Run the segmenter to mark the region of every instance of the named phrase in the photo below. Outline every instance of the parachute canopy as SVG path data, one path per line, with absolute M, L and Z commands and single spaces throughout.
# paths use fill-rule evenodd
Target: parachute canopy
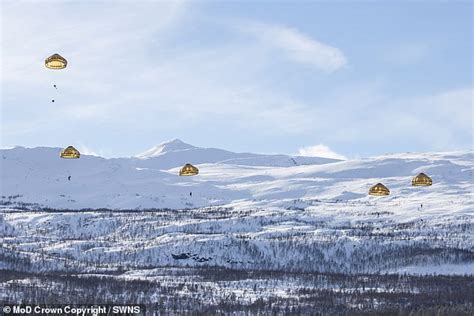
M 188 163 L 183 166 L 179 172 L 179 175 L 182 176 L 193 176 L 198 174 L 199 173 L 199 169 L 196 167 Z
M 60 154 L 61 159 L 62 158 L 69 159 L 76 159 L 80 158 L 80 152 L 72 146 L 68 146 L 68 147 L 62 150 Z
M 412 186 L 431 186 L 432 184 L 432 180 L 430 177 L 423 173 L 420 173 L 412 179 Z
M 66 68 L 67 64 L 67 60 L 63 57 L 58 54 L 53 54 L 52 56 L 48 57 L 45 61 L 45 66 L 50 69 L 62 69 Z
M 378 196 L 385 196 L 390 194 L 390 192 L 388 188 L 381 183 L 377 183 L 377 184 L 371 187 L 369 191 L 369 195 Z

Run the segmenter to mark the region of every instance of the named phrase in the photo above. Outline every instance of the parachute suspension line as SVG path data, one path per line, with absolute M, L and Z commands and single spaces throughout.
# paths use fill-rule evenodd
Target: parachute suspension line
M 45 59 L 45 67 L 52 70 L 62 70 L 66 68 L 68 63 L 65 58 L 58 54 L 54 54 Z M 68 146 L 60 152 L 60 157 L 66 159 L 77 159 L 81 157 L 79 151 L 72 146 Z M 69 182 L 71 179 L 71 173 L 70 169 L 67 169 L 67 178 Z M 52 85 L 55 90 L 57 96 L 57 83 L 54 81 L 52 81 Z M 55 102 L 54 97 L 50 102 Z
M 56 84 L 53 84 L 54 89 L 57 90 L 57 88 Z M 52 99 L 53 104 L 55 101 L 55 99 Z
M 49 69 L 56 70 L 60 70 L 65 69 L 67 65 L 67 61 L 65 58 L 58 54 L 54 54 L 45 59 L 45 67 Z M 57 87 L 56 83 L 53 83 L 53 87 L 57 90 Z M 51 102 L 55 103 L 55 101 L 54 97 L 51 101 Z
M 50 101 L 51 103 L 55 103 L 57 99 L 57 87 L 56 89 L 57 74 L 53 73 L 53 71 L 48 70 L 47 76 L 48 84 L 47 82 L 48 90 L 46 91 L 50 92 Z

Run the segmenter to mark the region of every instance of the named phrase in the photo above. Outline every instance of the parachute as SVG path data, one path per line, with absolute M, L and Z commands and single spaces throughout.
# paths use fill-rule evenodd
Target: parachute
M 412 179 L 412 186 L 431 186 L 432 184 L 432 180 L 430 177 L 423 173 L 420 173 Z
M 61 158 L 68 159 L 76 159 L 80 158 L 80 152 L 72 146 L 69 146 L 67 147 L 61 151 L 60 156 Z
M 58 54 L 54 54 L 45 59 L 45 66 L 50 69 L 58 70 L 66 68 L 67 64 L 67 60 L 63 57 Z
M 198 174 L 199 173 L 199 169 L 196 167 L 188 163 L 184 165 L 179 172 L 179 176 L 193 176 Z
M 368 194 L 374 196 L 386 196 L 390 194 L 390 192 L 388 188 L 381 183 L 377 183 L 377 184 L 371 187 Z

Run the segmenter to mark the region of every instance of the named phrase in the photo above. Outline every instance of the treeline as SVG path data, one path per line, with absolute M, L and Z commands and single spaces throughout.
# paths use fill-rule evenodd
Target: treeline
M 246 271 L 223 269 L 194 269 L 184 270 L 170 269 L 167 273 L 170 278 L 151 280 L 129 280 L 110 275 L 106 276 L 66 275 L 58 273 L 46 274 L 28 274 L 5 270 L 0 270 L 0 292 L 4 293 L 4 303 L 44 304 L 103 304 L 113 302 L 117 304 L 145 304 L 149 312 L 186 315 L 208 314 L 221 315 L 232 313 L 254 314 L 303 315 L 424 315 L 471 315 L 474 311 L 474 292 L 467 290 L 474 288 L 474 276 L 420 276 L 398 275 L 361 275 L 286 273 L 271 271 Z M 286 295 L 281 295 L 274 291 L 277 288 Z

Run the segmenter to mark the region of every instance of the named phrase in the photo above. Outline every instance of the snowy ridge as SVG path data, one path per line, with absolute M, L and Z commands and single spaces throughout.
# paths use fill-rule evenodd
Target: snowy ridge
M 193 164 L 214 163 L 232 164 L 256 166 L 262 166 L 285 167 L 297 165 L 320 164 L 338 161 L 339 160 L 316 157 L 306 157 L 282 155 L 272 155 L 245 153 L 236 153 L 229 151 L 216 148 L 201 148 L 185 143 L 178 139 L 174 139 L 154 147 L 136 156 L 141 161 L 133 161 L 134 165 L 139 165 L 145 167 L 152 168 L 167 169 L 184 165 L 185 163 L 192 162 Z
M 172 151 L 180 151 L 185 150 L 196 149 L 197 147 L 187 144 L 178 139 L 173 139 L 173 140 L 165 142 L 162 143 L 140 154 L 136 155 L 137 158 L 149 158 L 154 157 L 165 154 Z
M 434 271 L 439 265 L 441 273 L 450 273 L 446 267 L 452 268 L 453 273 L 472 273 L 474 266 L 474 183 L 473 178 L 474 164 L 473 151 L 442 153 L 396 154 L 370 158 L 306 165 L 274 166 L 260 156 L 238 165 L 239 157 L 229 161 L 199 163 L 200 175 L 192 177 L 178 177 L 179 166 L 159 167 L 168 156 L 191 162 L 197 151 L 209 154 L 205 149 L 177 149 L 148 158 L 110 159 L 86 155 L 75 161 L 58 159 L 60 148 L 16 148 L 1 151 L 1 197 L 0 230 L 3 234 L 0 265 L 9 268 L 21 258 L 25 266 L 13 268 L 34 271 L 72 269 L 76 271 L 100 272 L 105 266 L 109 269 L 123 265 L 135 270 L 167 266 L 217 266 L 241 269 L 265 269 L 287 271 L 315 271 L 353 273 L 411 271 Z M 368 187 L 381 181 L 390 188 L 391 195 L 386 197 L 367 196 Z M 419 172 L 426 172 L 433 180 L 432 187 L 411 187 L 411 178 Z M 105 210 L 77 211 L 84 208 L 97 209 L 129 210 L 123 213 Z M 45 208 L 55 208 L 54 212 L 40 211 Z
M 84 155 L 78 160 L 66 160 L 58 158 L 60 148 L 30 148 L 16 147 L 12 149 L 0 150 L 2 166 L 0 170 L 1 182 L 1 194 L 3 203 L 33 203 L 40 207 L 76 209 L 89 208 L 130 209 L 163 208 L 190 208 L 229 204 L 239 200 L 257 206 L 282 206 L 295 199 L 326 199 L 372 201 L 373 197 L 367 197 L 368 188 L 378 182 L 382 182 L 389 187 L 392 193 L 385 201 L 407 197 L 422 199 L 426 195 L 439 198 L 446 197 L 447 193 L 472 197 L 474 157 L 473 152 L 437 153 L 392 155 L 355 160 L 339 161 L 311 158 L 304 160 L 300 157 L 290 158 L 284 155 L 267 156 L 248 154 L 236 154 L 216 149 L 198 148 L 176 140 L 161 146 L 159 155 L 147 158 L 121 158 L 107 159 L 95 156 Z M 410 178 L 420 172 L 425 172 L 433 178 L 434 185 L 423 190 L 410 187 Z M 193 177 L 178 177 L 179 167 L 188 162 L 193 162 L 200 170 L 200 175 Z M 289 166 L 281 163 L 286 160 L 292 160 Z M 209 162 L 212 158 L 218 162 Z M 66 180 L 71 175 L 71 181 Z

